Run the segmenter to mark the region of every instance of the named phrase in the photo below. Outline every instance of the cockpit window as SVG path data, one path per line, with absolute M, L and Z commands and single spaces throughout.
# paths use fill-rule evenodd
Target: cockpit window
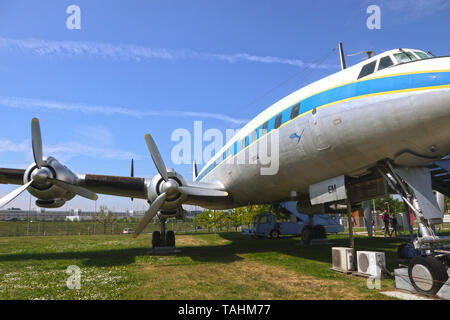
M 429 56 L 423 52 L 417 51 L 413 52 L 421 59 L 427 59 L 431 57 Z
M 413 61 L 418 59 L 415 56 L 409 52 L 405 52 L 407 51 L 400 53 L 398 53 L 394 54 L 394 56 L 398 62 L 399 63 L 403 63 Z
M 394 64 L 390 56 L 386 56 L 382 58 L 381 57 L 380 62 L 378 67 L 378 71 L 386 68 Z
M 375 70 L 375 68 L 377 60 L 374 61 L 363 66 L 359 75 L 358 78 L 359 79 L 373 73 Z

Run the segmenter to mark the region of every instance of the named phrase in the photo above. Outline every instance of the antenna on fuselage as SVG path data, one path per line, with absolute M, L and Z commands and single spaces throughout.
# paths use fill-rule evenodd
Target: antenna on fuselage
M 350 56 L 354 56 L 365 53 L 367 54 L 367 59 L 369 59 L 375 55 L 375 52 L 373 51 L 362 51 L 352 54 L 347 55 Z
M 342 42 L 339 42 L 339 50 L 340 54 L 341 68 L 342 70 L 346 69 L 345 55 L 344 57 L 344 55 Z

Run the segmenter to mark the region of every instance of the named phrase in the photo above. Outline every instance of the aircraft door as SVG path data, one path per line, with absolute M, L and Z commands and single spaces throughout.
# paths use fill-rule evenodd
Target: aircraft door
M 318 151 L 326 150 L 326 149 L 330 148 L 330 146 L 327 142 L 323 133 L 324 132 L 323 127 L 323 119 L 321 119 L 320 112 L 315 108 L 314 108 L 309 118 L 308 125 L 311 135 L 313 143 Z M 322 115 L 323 117 L 323 112 Z

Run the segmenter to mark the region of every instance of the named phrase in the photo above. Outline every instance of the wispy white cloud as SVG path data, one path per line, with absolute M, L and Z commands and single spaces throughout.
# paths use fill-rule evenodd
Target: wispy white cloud
M 0 153 L 3 152 L 22 152 L 27 151 L 30 149 L 30 145 L 28 141 L 24 141 L 20 143 L 16 143 L 10 140 L 6 139 L 0 138 Z
M 63 143 L 49 145 L 44 145 L 44 154 L 52 155 L 54 157 L 62 161 L 67 161 L 72 158 L 76 156 L 83 156 L 98 159 L 111 159 L 118 160 L 143 159 L 143 156 L 135 153 L 123 150 L 104 147 L 100 147 L 96 145 L 88 145 L 83 143 L 77 142 L 67 142 Z
M 0 37 L 0 49 L 6 50 L 30 52 L 30 53 L 42 56 L 50 55 L 71 56 L 88 56 L 114 60 L 131 60 L 138 61 L 154 59 L 159 59 L 172 61 L 179 60 L 204 60 L 221 61 L 230 63 L 245 62 L 251 62 L 269 64 L 284 64 L 315 69 L 326 69 L 335 68 L 337 65 L 323 64 L 309 64 L 299 59 L 294 59 L 272 56 L 259 56 L 246 53 L 223 54 L 202 52 L 186 49 L 178 49 L 178 50 L 155 47 L 142 46 L 129 44 L 116 44 L 93 42 L 71 41 L 54 41 L 38 39 L 13 39 Z
M 183 117 L 206 118 L 214 119 L 234 124 L 242 124 L 248 122 L 248 119 L 242 119 L 231 117 L 227 115 L 218 113 L 196 112 L 189 111 L 171 110 L 162 111 L 152 110 L 141 111 L 125 107 L 100 106 L 96 105 L 75 104 L 71 103 L 51 101 L 46 100 L 17 97 L 0 96 L 0 107 L 4 107 L 20 109 L 57 110 L 64 111 L 81 112 L 90 114 L 119 115 L 124 116 L 122 115 L 138 118 L 142 118 L 152 116 L 177 117 Z
M 97 159 L 131 160 L 131 158 L 139 160 L 144 158 L 144 156 L 139 154 L 111 147 L 100 147 L 96 142 L 90 144 L 79 142 L 70 141 L 56 144 L 44 144 L 43 149 L 44 155 L 50 155 L 63 162 L 67 161 L 76 156 L 82 156 Z M 0 137 L 0 153 L 9 153 L 14 152 L 23 154 L 24 159 L 29 161 L 28 166 L 33 160 L 31 141 L 27 140 L 20 142 L 16 142 Z

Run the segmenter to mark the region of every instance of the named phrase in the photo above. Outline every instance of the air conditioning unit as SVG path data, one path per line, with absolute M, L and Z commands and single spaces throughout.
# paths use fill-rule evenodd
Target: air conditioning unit
M 361 251 L 357 251 L 357 259 L 358 273 L 370 276 L 377 277 L 382 275 L 382 271 L 385 267 L 385 256 L 384 252 Z
M 339 271 L 346 272 L 354 270 L 353 263 L 354 250 L 353 248 L 341 247 L 333 247 L 332 250 L 332 261 L 333 269 Z

